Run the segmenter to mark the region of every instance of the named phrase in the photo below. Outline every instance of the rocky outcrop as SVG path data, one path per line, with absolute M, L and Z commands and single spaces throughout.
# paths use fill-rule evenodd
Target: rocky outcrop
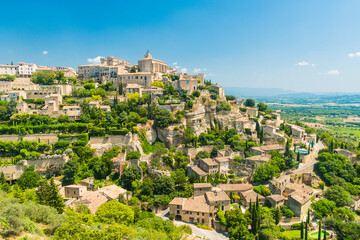
M 207 121 L 206 116 L 206 107 L 200 104 L 196 104 L 198 105 L 194 106 L 193 111 L 188 112 L 187 111 L 185 115 L 186 123 L 187 127 L 188 127 L 192 130 L 194 134 L 198 136 L 203 132 L 205 132 L 209 127 L 210 129 L 210 122 L 209 118 Z
M 157 133 L 156 131 L 152 126 L 151 128 L 146 130 L 146 137 L 149 144 L 153 144 L 156 140 L 158 136 L 157 137 Z
M 180 145 L 181 143 L 182 138 L 183 134 L 183 130 L 175 130 L 174 126 L 170 126 L 170 127 L 162 129 L 162 128 L 156 128 L 158 137 L 165 145 L 165 146 L 169 148 L 169 147 L 174 146 L 176 147 Z

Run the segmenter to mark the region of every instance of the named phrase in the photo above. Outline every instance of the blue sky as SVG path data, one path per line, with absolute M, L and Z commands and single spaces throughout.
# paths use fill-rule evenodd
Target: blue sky
M 0 13 L 0 64 L 23 61 L 50 66 L 69 66 L 76 67 L 81 64 L 87 64 L 89 58 L 100 56 L 114 56 L 129 60 L 133 65 L 149 49 L 153 57 L 165 61 L 171 65 L 176 62 L 179 69 L 192 73 L 200 70 L 206 74 L 207 78 L 225 86 L 279 88 L 301 91 L 318 92 L 360 92 L 360 33 L 359 29 L 360 17 L 360 1 L 356 0 L 304 0 L 300 1 L 290 0 L 212 0 L 133 1 L 19 1 L 5 1 L 0 7 L 7 10 Z

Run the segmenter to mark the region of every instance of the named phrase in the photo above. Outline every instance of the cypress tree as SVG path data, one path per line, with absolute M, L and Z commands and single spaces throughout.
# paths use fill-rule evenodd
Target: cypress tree
M 0 181 L 0 183 L 1 185 L 6 183 L 6 180 L 3 172 L 1 172 Z
M 327 232 L 325 228 L 324 230 L 324 235 L 323 240 L 327 240 Z
M 305 240 L 308 240 L 308 224 L 306 221 L 305 228 Z
M 304 237 L 304 228 L 303 221 L 301 221 L 300 229 L 301 228 L 300 230 L 301 232 L 300 231 L 301 237 L 302 240 Z
M 255 129 L 257 133 L 257 136 L 259 139 L 260 135 L 260 126 L 258 121 L 256 121 L 256 128 Z
M 321 221 L 319 221 L 319 225 L 318 236 L 318 240 L 321 240 Z
M 297 153 L 297 160 L 300 164 L 301 159 L 299 150 Z
M 280 208 L 278 208 L 280 207 L 276 208 L 275 215 L 274 217 L 276 225 L 279 224 L 279 223 L 281 219 L 282 214 Z
M 307 223 L 309 226 L 310 222 L 310 209 L 308 209 L 307 219 Z
M 260 144 L 262 144 L 264 140 L 264 135 L 263 128 L 261 128 L 260 135 Z

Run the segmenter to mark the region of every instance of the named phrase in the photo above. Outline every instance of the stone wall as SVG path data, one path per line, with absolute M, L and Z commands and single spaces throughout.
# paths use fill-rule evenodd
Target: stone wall
M 29 135 L 23 135 L 25 136 L 15 135 L 0 135 L 0 140 L 7 141 L 20 141 L 22 136 L 22 138 L 25 141 L 39 141 L 40 138 L 40 142 L 45 143 L 49 143 L 51 144 L 59 140 L 56 134 L 31 134 Z
M 62 155 L 52 155 L 44 156 L 46 155 L 41 155 L 38 160 L 24 160 L 23 159 L 22 164 L 14 165 L 0 166 L 0 172 L 3 172 L 7 180 L 15 180 L 19 178 L 21 174 L 25 172 L 25 167 L 31 165 L 35 167 L 35 171 L 39 172 L 41 175 L 45 175 L 52 174 L 58 172 L 60 172 L 63 165 L 68 161 L 69 157 L 64 154 Z

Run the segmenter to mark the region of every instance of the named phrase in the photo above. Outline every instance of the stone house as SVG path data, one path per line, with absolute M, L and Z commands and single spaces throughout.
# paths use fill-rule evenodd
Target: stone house
M 219 164 L 214 160 L 210 158 L 206 158 L 204 159 L 200 159 L 196 161 L 197 165 L 205 172 L 208 174 L 214 174 L 218 172 L 219 172 Z
M 243 160 L 243 161 L 246 166 L 246 167 L 250 167 L 254 166 L 256 168 L 261 165 L 270 161 L 271 157 L 271 155 L 256 155 L 254 156 L 248 157 Z
M 246 208 L 248 208 L 250 205 L 250 203 L 255 203 L 258 197 L 260 205 L 264 205 L 265 203 L 265 197 L 264 197 L 261 195 L 260 195 L 251 189 L 251 190 L 246 191 L 244 192 L 240 192 L 240 203 Z
M 111 186 L 106 186 L 95 191 L 88 191 L 86 190 L 87 186 L 78 186 L 80 187 L 84 189 L 85 189 L 82 196 L 75 201 L 71 203 L 71 206 L 74 207 L 81 204 L 87 205 L 92 213 L 95 214 L 99 206 L 109 201 L 118 199 L 119 195 L 123 195 L 126 198 L 127 191 L 124 189 L 118 186 L 114 185 L 109 185 Z M 65 195 L 66 193 L 66 188 L 65 190 Z
M 267 196 L 265 199 L 265 201 L 269 203 L 271 207 L 275 207 L 277 208 L 282 206 L 283 205 L 284 205 L 286 199 L 283 195 L 277 194 L 272 194 L 274 195 Z
M 284 151 L 284 146 L 277 144 L 272 144 L 274 145 L 270 145 L 260 146 L 252 147 L 250 148 L 250 152 L 256 154 L 260 155 L 264 155 L 269 154 L 269 152 L 275 151 L 279 151 L 280 152 Z
M 339 149 L 335 149 L 334 151 L 339 154 L 347 158 L 352 162 L 356 159 L 356 155 L 355 153 L 348 150 L 337 148 Z
M 253 118 L 258 116 L 258 109 L 256 108 L 247 108 L 247 113 L 250 118 Z
M 220 174 L 224 174 L 229 172 L 230 168 L 229 169 L 229 164 L 230 158 L 228 157 L 217 157 L 215 158 L 214 159 L 217 164 L 218 164 L 219 172 Z
M 169 203 L 170 209 L 170 213 L 175 215 L 176 219 L 191 223 L 196 223 L 203 224 L 211 227 L 220 206 L 220 210 L 225 211 L 230 210 L 230 199 L 226 193 L 222 191 L 215 188 L 211 188 L 211 184 L 204 184 L 200 184 L 194 185 L 194 196 L 190 198 L 175 198 Z
M 74 198 L 78 199 L 82 197 L 87 191 L 87 188 L 85 186 L 75 185 L 67 185 L 69 186 L 65 186 L 64 189 L 65 198 Z
M 313 195 L 314 191 L 310 188 L 304 184 L 297 186 L 296 190 L 288 195 L 288 199 L 286 205 L 287 205 L 289 209 L 293 211 L 296 217 L 304 218 L 307 214 L 308 210 L 311 205 L 311 199 Z
M 219 184 L 217 187 L 223 190 L 229 197 L 233 194 L 240 196 L 241 191 L 242 192 L 245 192 L 251 190 L 252 190 L 253 186 L 250 184 Z

